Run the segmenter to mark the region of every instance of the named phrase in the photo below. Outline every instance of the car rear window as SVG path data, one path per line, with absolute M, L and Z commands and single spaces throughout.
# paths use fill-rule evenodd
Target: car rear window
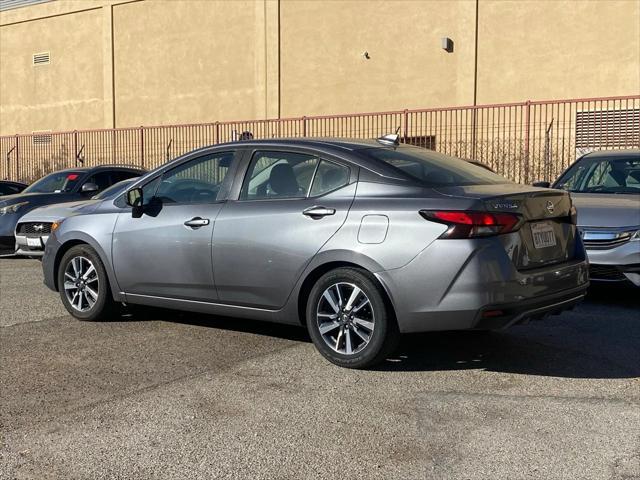
M 360 150 L 360 153 L 368 157 L 384 163 L 402 175 L 418 181 L 428 187 L 435 187 L 465 185 L 498 184 L 513 183 L 505 178 L 482 167 L 473 164 L 461 159 L 417 147 L 403 146 L 394 148 L 369 148 Z

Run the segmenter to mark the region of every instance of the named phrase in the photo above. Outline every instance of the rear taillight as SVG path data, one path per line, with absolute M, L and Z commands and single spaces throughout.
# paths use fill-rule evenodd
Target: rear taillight
M 572 205 L 571 209 L 570 210 L 570 221 L 573 225 L 577 225 L 577 212 L 576 207 Z
M 522 217 L 518 215 L 509 213 L 500 213 L 457 211 L 439 211 L 421 210 L 420 213 L 425 219 L 448 225 L 450 227 L 439 238 L 456 239 L 490 236 L 512 232 L 518 229 L 522 223 Z

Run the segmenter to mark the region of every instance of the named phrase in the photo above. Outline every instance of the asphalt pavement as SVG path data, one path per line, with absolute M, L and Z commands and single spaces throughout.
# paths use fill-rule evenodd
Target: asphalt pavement
M 0 479 L 319 479 L 640 479 L 640 289 L 593 288 L 587 301 L 571 312 L 497 333 L 431 333 L 405 337 L 397 354 L 375 370 L 353 371 L 332 366 L 317 353 L 303 329 L 242 320 L 146 309 L 98 323 L 76 321 L 66 313 L 57 295 L 44 287 L 38 260 L 0 259 Z

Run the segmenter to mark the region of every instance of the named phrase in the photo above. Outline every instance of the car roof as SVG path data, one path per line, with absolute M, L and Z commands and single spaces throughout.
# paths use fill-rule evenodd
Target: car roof
M 622 149 L 618 150 L 603 150 L 590 152 L 584 155 L 582 158 L 632 158 L 640 156 L 640 149 Z
M 344 150 L 352 151 L 367 148 L 387 148 L 390 146 L 382 144 L 374 139 L 361 139 L 324 137 L 316 137 L 312 138 L 281 138 L 244 140 L 215 145 L 218 146 L 250 147 L 259 146 L 257 147 L 269 146 L 294 146 L 318 148 L 327 147 Z
M 83 167 L 63 169 L 52 173 L 78 172 L 91 172 L 107 170 L 115 169 L 118 170 L 125 170 L 141 172 L 146 172 L 146 170 L 142 168 L 128 165 L 108 164 L 106 165 L 100 165 L 88 167 Z
M 4 184 L 8 184 L 22 186 L 26 186 L 28 185 L 22 182 L 7 180 L 0 180 L 0 183 Z

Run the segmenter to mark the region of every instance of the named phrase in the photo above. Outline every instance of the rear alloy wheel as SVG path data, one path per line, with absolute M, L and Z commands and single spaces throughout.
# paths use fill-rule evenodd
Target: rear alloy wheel
M 366 368 L 378 363 L 386 358 L 396 346 L 398 337 L 397 325 L 380 286 L 365 272 L 352 268 L 340 268 L 327 273 L 317 281 L 309 297 L 307 309 L 307 323 L 313 342 L 323 356 L 333 363 L 347 368 Z
M 90 321 L 103 319 L 111 312 L 113 303 L 106 273 L 103 265 L 95 251 L 87 245 L 77 245 L 66 252 L 60 263 L 58 271 L 58 287 L 63 304 L 69 313 L 76 318 Z

